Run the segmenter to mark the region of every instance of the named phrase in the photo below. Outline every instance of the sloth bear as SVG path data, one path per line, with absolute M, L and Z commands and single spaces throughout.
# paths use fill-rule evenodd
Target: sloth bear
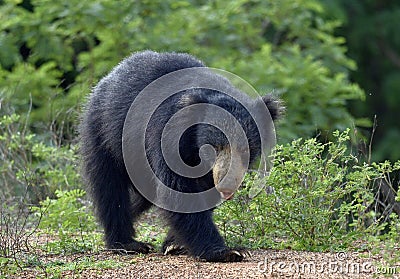
M 133 224 L 141 214 L 155 204 L 170 229 L 162 247 L 163 254 L 187 254 L 203 260 L 217 262 L 230 262 L 241 261 L 244 256 L 243 251 L 227 248 L 212 219 L 212 212 L 216 203 L 203 210 L 181 211 L 160 206 L 152 200 L 155 196 L 165 203 L 180 204 L 179 199 L 167 193 L 157 192 L 153 197 L 145 196 L 136 184 L 134 177 L 140 177 L 149 188 L 158 186 L 154 179 L 138 172 L 131 174 L 127 166 L 127 162 L 132 162 L 133 167 L 145 165 L 134 153 L 125 158 L 123 152 L 123 134 L 130 108 L 141 92 L 154 81 L 168 74 L 184 69 L 194 68 L 208 69 L 202 62 L 190 55 L 181 53 L 159 53 L 151 51 L 137 52 L 125 59 L 101 80 L 90 95 L 82 117 L 79 129 L 83 177 L 93 201 L 97 217 L 104 230 L 106 247 L 118 251 L 146 253 L 152 250 L 152 246 L 134 239 L 135 232 Z M 214 82 L 223 84 L 223 91 L 196 85 L 197 77 L 190 76 L 191 81 L 186 81 L 187 89 L 179 91 L 162 101 L 154 110 L 144 130 L 145 138 L 143 145 L 148 162 L 157 179 L 170 189 L 186 193 L 198 193 L 208 190 L 214 191 L 218 196 L 218 201 L 230 199 L 239 185 L 248 166 L 258 158 L 262 151 L 262 133 L 251 114 L 243 102 L 251 106 L 256 102 L 240 91 L 224 78 L 212 73 L 207 73 Z M 188 111 L 180 118 L 174 120 L 179 122 L 174 127 L 183 126 L 188 117 L 194 117 L 198 123 L 191 124 L 181 135 L 177 134 L 178 140 L 178 153 L 186 165 L 193 168 L 200 164 L 204 158 L 203 146 L 212 147 L 211 154 L 212 159 L 206 162 L 209 170 L 198 177 L 190 177 L 180 173 L 175 173 L 164 159 L 161 140 L 164 128 L 178 111 L 184 108 L 201 104 L 220 108 L 234 117 L 246 138 L 245 146 L 240 143 L 234 143 L 238 127 L 230 125 L 230 120 L 222 114 L 209 114 L 209 108 L 194 112 Z M 282 109 L 279 100 L 267 95 L 257 99 L 269 113 L 271 121 L 277 119 Z M 153 92 L 147 92 L 151 98 L 149 103 L 137 104 L 136 108 L 147 108 L 160 97 Z M 219 124 L 207 124 L 204 120 L 208 115 L 210 120 L 216 119 Z M 220 183 L 229 172 L 235 177 Z M 231 138 L 223 133 L 224 129 L 234 134 Z M 133 140 L 132 145 L 137 146 L 142 143 Z M 234 97 L 230 96 L 231 91 L 237 93 Z M 235 97 L 242 96 L 241 100 Z M 202 199 L 197 196 L 193 199 Z

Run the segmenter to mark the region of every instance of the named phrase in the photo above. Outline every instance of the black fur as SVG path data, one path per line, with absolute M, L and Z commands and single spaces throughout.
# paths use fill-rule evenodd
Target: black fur
M 122 134 L 124 121 L 130 106 L 139 92 L 156 79 L 170 72 L 185 68 L 204 67 L 204 64 L 190 55 L 174 53 L 158 53 L 150 51 L 144 51 L 132 55 L 124 60 L 105 77 L 100 81 L 91 94 L 80 126 L 80 149 L 83 165 L 83 175 L 93 200 L 98 218 L 104 229 L 106 246 L 111 249 L 123 249 L 128 251 L 146 253 L 152 248 L 148 245 L 134 240 L 135 233 L 133 223 L 141 213 L 150 208 L 152 204 L 137 192 L 128 175 L 124 165 L 122 153 Z M 174 189 L 187 192 L 197 192 L 214 187 L 211 173 L 200 179 L 188 179 L 172 173 L 162 160 L 161 148 L 159 140 L 163 126 L 172 114 L 182 107 L 192 103 L 214 103 L 224 108 L 240 120 L 249 140 L 252 160 L 260 154 L 260 143 L 258 131 L 245 109 L 230 97 L 221 93 L 200 89 L 194 89 L 174 95 L 161 105 L 147 127 L 146 148 L 153 170 L 164 183 Z M 243 253 L 227 248 L 212 219 L 212 210 L 190 214 L 177 213 L 164 210 L 164 216 L 170 226 L 170 231 L 163 247 L 163 251 L 173 254 L 188 253 L 193 256 L 210 261 L 239 261 L 243 259 Z M 205 143 L 218 147 L 226 144 L 226 138 L 215 129 L 199 124 L 188 130 L 180 141 L 180 152 L 186 163 L 193 166 L 199 163 L 198 147 Z M 266 96 L 264 101 L 270 109 L 272 117 L 276 118 L 281 110 L 279 103 Z

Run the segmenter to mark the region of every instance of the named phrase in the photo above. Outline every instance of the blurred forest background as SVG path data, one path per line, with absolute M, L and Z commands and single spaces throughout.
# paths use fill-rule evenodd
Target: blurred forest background
M 75 138 L 77 116 L 92 86 L 124 57 L 135 51 L 146 49 L 187 52 L 197 56 L 210 66 L 228 70 L 247 80 L 260 92 L 272 92 L 281 96 L 287 104 L 287 117 L 280 126 L 279 142 L 287 142 L 295 138 L 329 134 L 332 130 L 355 126 L 368 142 L 375 114 L 377 126 L 373 141 L 373 158 L 380 161 L 387 159 L 395 160 L 400 158 L 400 127 L 400 34 L 397 29 L 400 16 L 400 2 L 393 0 L 382 1 L 346 0 L 240 1 L 189 1 L 114 1 L 108 0 L 90 1 L 2 0 L 0 4 L 0 87 L 2 114 L 13 111 L 24 116 L 30 110 L 30 126 L 45 139 L 49 124 L 61 142 Z
M 2 125 L 2 174 L 4 179 L 22 180 L 13 174 L 22 168 L 22 162 L 35 163 L 43 168 L 41 157 L 50 162 L 45 146 L 66 147 L 66 154 L 75 150 L 76 130 L 80 112 L 92 87 L 122 59 L 134 51 L 145 50 L 188 52 L 202 59 L 207 65 L 227 70 L 240 76 L 254 86 L 259 92 L 276 94 L 284 100 L 287 108 L 287 115 L 278 127 L 278 143 L 285 143 L 300 137 L 306 138 L 318 136 L 321 141 L 330 140 L 333 130 L 351 128 L 356 149 L 367 156 L 375 115 L 377 127 L 373 137 L 372 159 L 378 161 L 400 159 L 400 109 L 400 34 L 397 29 L 400 16 L 400 1 L 340 0 L 293 0 L 271 1 L 257 0 L 211 1 L 189 0 L 116 1 L 108 0 L 85 1 L 77 0 L 0 0 L 0 113 L 2 117 L 15 114 L 15 118 L 6 120 L 20 124 L 19 128 Z M 18 134 L 22 143 L 20 155 L 28 150 L 29 156 L 21 156 L 20 167 L 13 151 L 8 150 Z M 31 143 L 20 135 L 33 132 L 41 143 Z M 61 157 L 53 159 L 60 164 Z
M 400 33 L 397 28 L 400 18 L 400 1 L 385 1 L 357 0 L 353 1 L 337 0 L 333 1 L 323 0 L 327 17 L 342 22 L 342 26 L 336 30 L 335 34 L 345 37 L 348 50 L 348 57 L 352 58 L 357 64 L 357 70 L 350 72 L 350 79 L 359 84 L 365 92 L 365 102 L 349 102 L 348 106 L 350 113 L 356 117 L 366 117 L 371 121 L 376 114 L 377 120 L 377 128 L 374 140 L 374 158 L 381 160 L 385 159 L 398 160 L 400 156 L 400 150 L 397 146 L 400 139 L 400 87 Z
M 357 127 L 368 140 L 376 114 L 377 127 L 373 143 L 373 158 L 379 160 L 400 158 L 400 148 L 395 147 L 400 140 L 399 120 L 400 116 L 400 34 L 398 30 L 400 15 L 400 3 L 396 1 L 317 1 L 313 0 L 251 1 L 115 1 L 108 0 L 87 1 L 6 0 L 0 2 L 1 29 L 0 38 L 0 83 L 3 112 L 8 109 L 25 116 L 32 102 L 30 123 L 33 128 L 50 124 L 59 129 L 62 124 L 64 140 L 75 138 L 74 128 L 77 121 L 77 114 L 92 86 L 124 57 L 135 51 L 146 49 L 188 52 L 197 56 L 211 66 L 225 69 L 239 75 L 256 87 L 259 92 L 272 92 L 281 96 L 287 104 L 287 117 L 281 125 L 280 141 L 284 142 L 299 137 L 307 137 L 349 127 Z

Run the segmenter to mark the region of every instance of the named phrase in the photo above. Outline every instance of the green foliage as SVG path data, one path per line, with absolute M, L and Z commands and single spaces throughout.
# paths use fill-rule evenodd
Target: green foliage
M 39 214 L 41 218 L 40 228 L 52 231 L 59 231 L 62 233 L 69 231 L 77 232 L 82 230 L 89 231 L 94 229 L 94 221 L 92 216 L 86 216 L 86 206 L 82 206 L 78 199 L 82 198 L 85 194 L 85 191 L 78 189 L 75 190 L 67 191 L 56 191 L 56 199 L 47 198 L 40 202 L 40 207 L 32 207 L 33 211 Z
M 159 217 L 159 213 L 156 208 L 152 208 L 147 212 L 135 223 L 136 235 L 137 239 L 140 241 L 152 244 L 155 247 L 159 247 L 161 250 L 161 246 L 167 234 L 168 228 L 165 224 Z
M 309 137 L 320 131 L 324 132 L 354 126 L 354 120 L 346 108 L 347 100 L 358 100 L 363 97 L 363 93 L 358 86 L 349 82 L 348 71 L 356 69 L 354 63 L 345 56 L 344 38 L 333 36 L 334 29 L 341 24 L 336 21 L 328 21 L 323 18 L 324 10 L 317 0 L 288 0 L 280 1 L 238 0 L 232 1 L 218 0 L 210 2 L 189 0 L 145 1 L 140 2 L 101 0 L 80 1 L 76 0 L 48 1 L 39 0 L 21 1 L 8 0 L 0 4 L 1 27 L 0 41 L 4 46 L 0 52 L 0 86 L 6 93 L 6 98 L 19 113 L 26 111 L 30 94 L 33 102 L 32 121 L 61 120 L 74 122 L 76 118 L 71 109 L 80 105 L 92 86 L 124 57 L 134 51 L 149 49 L 161 51 L 180 51 L 192 53 L 205 61 L 208 65 L 229 70 L 247 80 L 261 92 L 275 92 L 285 100 L 289 113 L 279 129 L 280 137 L 284 140 L 290 140 L 300 136 Z
M 4 115 L 0 114 L 0 156 L 2 160 L 0 167 L 0 175 L 4 178 L 0 180 L 0 185 L 1 189 L 0 198 L 5 199 L 14 195 L 22 195 L 27 191 L 29 200 L 36 202 L 43 199 L 47 196 L 53 196 L 55 189 L 71 189 L 80 186 L 80 178 L 77 168 L 77 146 L 57 146 L 56 142 L 45 143 L 41 136 L 34 134 L 27 129 L 26 122 L 22 121 L 19 115 L 13 113 Z M 57 135 L 53 135 L 55 139 Z
M 99 241 L 98 235 L 94 234 L 96 227 L 95 221 L 93 216 L 86 205 L 82 204 L 83 200 L 81 199 L 86 193 L 82 190 L 77 189 L 69 191 L 64 191 L 56 190 L 57 199 L 52 199 L 48 198 L 40 203 L 40 207 L 32 207 L 32 209 L 40 220 L 39 228 L 48 234 L 56 234 L 59 240 L 47 243 L 50 252 L 61 253 L 69 253 L 82 252 L 94 249 L 98 245 Z
M 49 278 L 53 279 L 70 278 L 76 278 L 73 276 L 81 274 L 85 270 L 98 270 L 99 273 L 104 269 L 109 269 L 123 267 L 127 265 L 123 262 L 112 259 L 99 259 L 95 256 L 84 256 L 77 258 L 72 261 L 68 260 L 69 259 L 63 260 L 58 259 L 42 261 L 39 256 L 31 255 L 27 260 L 26 264 L 29 268 L 37 271 L 41 275 L 38 275 L 34 278 Z M 15 263 L 11 262 L 8 265 L 8 271 L 4 274 L 6 275 L 14 277 L 20 274 L 20 269 Z M 0 268 L 0 278 L 11 278 L 9 277 L 3 277 Z M 0 266 L 1 268 L 2 258 L 0 258 Z M 69 274 L 67 277 L 65 273 Z
M 400 224 L 398 219 L 377 210 L 378 204 L 376 197 L 377 190 L 376 183 L 381 179 L 388 179 L 393 172 L 400 169 L 400 162 L 393 164 L 388 162 L 367 164 L 361 162 L 347 150 L 347 144 L 349 140 L 349 130 L 343 133 L 334 132 L 335 141 L 322 144 L 315 139 L 301 140 L 295 140 L 290 144 L 277 146 L 275 151 L 274 166 L 269 177 L 261 181 L 250 177 L 246 181 L 247 185 L 233 201 L 227 202 L 217 210 L 216 219 L 221 225 L 226 236 L 231 243 L 255 247 L 272 247 L 276 248 L 289 247 L 295 249 L 300 249 L 322 251 L 355 248 L 362 242 L 367 243 L 373 239 L 377 241 L 383 236 L 395 243 L 399 240 L 397 232 Z M 267 194 L 265 190 L 253 199 L 248 198 L 249 189 L 255 183 L 262 183 L 273 188 L 272 193 Z M 240 224 L 234 228 L 233 224 Z
M 85 270 L 89 269 L 93 270 L 99 270 L 117 268 L 126 266 L 125 264 L 112 259 L 97 259 L 94 257 L 89 257 L 85 256 L 73 262 L 63 261 L 55 261 L 47 263 L 42 263 L 37 267 L 43 270 L 45 274 L 44 278 L 66 278 L 63 276 L 63 272 L 72 271 L 74 275 L 79 275 Z

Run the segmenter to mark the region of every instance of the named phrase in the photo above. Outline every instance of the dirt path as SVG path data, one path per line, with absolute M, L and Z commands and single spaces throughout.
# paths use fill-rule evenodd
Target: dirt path
M 354 253 L 324 253 L 302 252 L 287 250 L 278 251 L 274 250 L 259 250 L 251 252 L 250 256 L 242 263 L 210 263 L 197 261 L 186 256 L 164 256 L 160 254 L 120 256 L 107 252 L 92 255 L 94 261 L 101 261 L 107 259 L 113 259 L 120 263 L 121 267 L 111 268 L 74 270 L 62 272 L 62 278 L 181 278 L 208 278 L 212 279 L 217 278 L 400 278 L 400 261 L 396 263 L 398 268 L 382 265 L 379 258 L 372 257 L 367 253 L 360 254 Z M 14 278 L 35 278 L 39 275 L 44 276 L 36 271 L 27 271 Z M 64 261 L 74 261 L 87 255 L 77 255 L 62 259 Z M 50 273 L 44 277 L 51 277 Z

